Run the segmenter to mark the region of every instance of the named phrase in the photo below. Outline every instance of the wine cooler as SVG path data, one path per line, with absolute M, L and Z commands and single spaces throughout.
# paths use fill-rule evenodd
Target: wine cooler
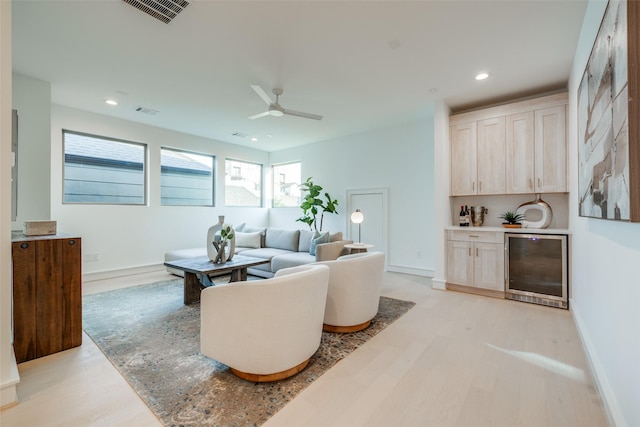
M 567 235 L 533 234 L 505 233 L 505 261 L 506 283 L 505 290 L 506 298 L 521 301 L 568 309 Z

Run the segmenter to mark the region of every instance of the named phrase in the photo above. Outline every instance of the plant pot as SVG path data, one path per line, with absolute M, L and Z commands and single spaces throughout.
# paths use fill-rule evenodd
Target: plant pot
M 518 223 L 504 223 L 501 225 L 505 228 L 521 228 L 522 226 L 522 224 Z

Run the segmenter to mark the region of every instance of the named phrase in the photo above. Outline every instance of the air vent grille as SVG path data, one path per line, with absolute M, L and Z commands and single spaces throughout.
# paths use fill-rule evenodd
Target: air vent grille
M 155 18 L 167 24 L 171 22 L 181 11 L 189 5 L 189 2 L 182 0 L 122 0 L 126 3 Z
M 157 110 L 141 106 L 139 106 L 135 108 L 135 111 L 138 112 L 145 114 L 152 115 L 156 115 L 160 112 Z

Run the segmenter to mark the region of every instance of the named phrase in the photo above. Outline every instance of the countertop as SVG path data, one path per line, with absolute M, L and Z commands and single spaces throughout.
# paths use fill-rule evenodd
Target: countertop
M 507 228 L 501 227 L 483 226 L 477 227 L 471 226 L 467 227 L 453 226 L 444 226 L 445 230 L 474 231 L 501 232 L 510 233 L 533 234 L 561 234 L 568 235 L 572 232 L 568 229 L 553 229 L 549 228 L 545 229 L 529 228 Z

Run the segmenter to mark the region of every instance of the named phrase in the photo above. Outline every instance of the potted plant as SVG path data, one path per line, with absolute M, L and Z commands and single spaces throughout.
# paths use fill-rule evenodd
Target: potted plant
M 323 187 L 312 182 L 312 177 L 309 177 L 301 186 L 302 191 L 307 192 L 300 207 L 303 211 L 303 216 L 295 220 L 309 225 L 310 229 L 314 229 L 318 231 L 322 231 L 323 217 L 325 212 L 337 214 L 337 208 L 338 203 L 337 199 L 333 199 L 326 191 L 324 194 L 324 200 L 320 197 Z M 317 224 L 317 215 L 320 214 L 320 226 L 319 230 Z
M 522 225 L 520 221 L 524 220 L 524 215 L 515 211 L 507 211 L 502 214 L 498 217 L 506 221 L 502 223 L 503 227 L 508 228 L 520 228 Z

